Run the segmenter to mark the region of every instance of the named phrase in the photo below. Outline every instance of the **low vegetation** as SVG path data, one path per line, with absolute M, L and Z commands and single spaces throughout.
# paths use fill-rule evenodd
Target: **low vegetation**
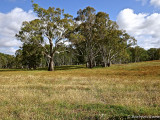
M 59 119 L 63 120 L 68 119 L 108 119 L 112 117 L 121 116 L 144 116 L 142 115 L 149 116 L 156 116 L 160 115 L 160 61 L 154 61 L 150 62 L 134 63 L 130 64 L 114 65 L 109 68 L 100 68 L 88 69 L 83 66 L 67 66 L 59 67 L 53 72 L 49 72 L 45 70 L 27 71 L 9 69 L 7 70 L 0 69 L 0 119 L 9 120 L 20 120 L 39 119 L 43 120 L 45 119 L 50 120 L 55 119 Z

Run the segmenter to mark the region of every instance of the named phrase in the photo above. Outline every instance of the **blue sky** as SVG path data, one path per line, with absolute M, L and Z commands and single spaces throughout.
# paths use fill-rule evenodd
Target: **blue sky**
M 147 4 L 144 5 L 143 6 L 141 1 L 133 0 L 34 0 L 36 4 L 37 2 L 41 7 L 46 8 L 47 8 L 50 6 L 58 7 L 64 9 L 66 13 L 68 13 L 74 16 L 76 16 L 79 9 L 83 9 L 88 6 L 94 7 L 97 11 L 103 11 L 109 14 L 111 19 L 114 20 L 116 20 L 118 13 L 122 10 L 126 8 L 130 8 L 134 10 L 135 10 L 136 13 L 142 12 L 147 13 L 152 13 L 155 11 L 154 7 L 147 3 Z M 32 9 L 32 5 L 30 0 L 1 0 L 0 8 L 0 12 L 5 13 L 9 12 L 16 7 L 21 8 L 25 11 L 31 10 Z
M 46 8 L 50 6 L 58 7 L 64 9 L 66 13 L 68 13 L 76 17 L 77 12 L 79 9 L 83 9 L 88 6 L 94 7 L 97 11 L 102 11 L 107 13 L 110 15 L 110 19 L 116 21 L 120 27 L 120 29 L 124 29 L 131 35 L 135 37 L 138 41 L 138 45 L 145 48 L 146 49 L 153 47 L 159 48 L 160 46 L 160 32 L 156 32 L 160 27 L 160 22 L 156 22 L 160 20 L 160 0 L 34 0 L 36 4 L 37 2 L 41 7 Z M 17 47 L 21 45 L 21 43 L 15 39 L 14 35 L 18 32 L 23 21 L 29 21 L 35 19 L 35 15 L 32 11 L 32 5 L 30 0 L 1 0 L 0 9 L 0 52 L 11 54 L 15 54 L 13 53 L 19 48 Z

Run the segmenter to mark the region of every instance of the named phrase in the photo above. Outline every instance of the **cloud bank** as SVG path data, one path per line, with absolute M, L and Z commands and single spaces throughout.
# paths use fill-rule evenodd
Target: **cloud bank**
M 21 44 L 21 42 L 17 40 L 16 41 L 15 35 L 20 29 L 23 21 L 28 21 L 32 20 L 36 18 L 32 11 L 25 12 L 23 9 L 19 8 L 16 8 L 14 9 L 8 13 L 7 14 L 1 13 L 0 14 L 0 52 L 10 54 L 14 54 L 17 49 Z
M 149 0 L 149 3 L 153 6 L 158 8 L 159 6 L 160 8 L 160 0 Z M 142 6 L 143 5 L 147 4 L 148 0 L 135 0 L 137 1 L 141 1 L 142 2 Z
M 128 8 L 129 9 L 125 9 L 120 12 L 117 18 L 117 22 L 121 29 L 128 31 L 126 32 L 133 36 L 138 40 L 138 45 L 146 49 L 153 48 L 159 48 L 160 46 L 160 29 L 159 31 L 160 25 L 160 15 L 159 13 L 147 14 L 143 13 L 135 14 L 133 10 Z
M 156 7 L 160 7 L 160 0 L 150 0 L 150 4 Z

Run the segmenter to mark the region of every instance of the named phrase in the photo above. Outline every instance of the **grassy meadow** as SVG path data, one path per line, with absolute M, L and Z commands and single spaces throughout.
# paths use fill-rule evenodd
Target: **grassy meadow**
M 160 61 L 149 61 L 151 62 L 146 62 L 127 64 L 117 65 L 113 65 L 109 68 L 100 68 L 88 69 L 83 66 L 69 66 L 57 67 L 56 71 L 50 72 L 43 70 L 30 71 L 14 70 L 6 70 L 0 69 L 0 119 L 5 120 L 54 120 L 68 120 L 72 119 L 79 120 L 93 119 L 98 120 L 108 119 L 115 116 L 156 116 L 160 115 Z

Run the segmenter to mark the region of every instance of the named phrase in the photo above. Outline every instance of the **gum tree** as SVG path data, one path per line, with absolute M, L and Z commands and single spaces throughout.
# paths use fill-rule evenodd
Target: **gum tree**
M 23 42 L 32 43 L 37 44 L 38 46 L 43 48 L 43 53 L 49 58 L 49 62 L 48 71 L 53 71 L 54 69 L 54 56 L 57 50 L 60 46 L 66 42 L 66 37 L 69 32 L 69 31 L 73 29 L 73 25 L 72 16 L 68 14 L 65 14 L 64 11 L 59 8 L 50 7 L 47 9 L 42 8 L 37 4 L 33 4 L 35 14 L 36 12 L 38 17 L 38 18 L 29 22 L 24 22 L 21 29 L 17 35 L 16 33 L 17 38 Z M 49 50 L 45 48 L 46 43 L 47 44 L 49 44 Z
M 116 22 L 112 21 L 109 19 L 109 15 L 103 12 L 99 12 L 96 14 L 95 27 L 96 30 L 95 35 L 95 39 L 97 39 L 100 50 L 101 55 L 102 59 L 103 66 L 106 67 L 108 66 L 109 67 L 111 63 L 114 59 L 118 59 L 124 57 L 126 50 L 126 48 L 135 43 L 135 39 L 127 34 L 125 31 L 119 29 L 118 24 L 117 26 Z
M 95 26 L 96 10 L 94 8 L 90 7 L 86 7 L 85 9 L 81 10 L 81 9 L 77 12 L 78 16 L 77 15 L 76 21 L 80 23 L 77 28 L 76 34 L 77 32 L 78 40 L 79 38 L 83 41 L 79 42 L 80 43 L 84 45 L 84 50 L 85 50 L 84 54 L 86 59 L 88 69 L 89 68 L 93 68 L 94 66 L 95 59 L 98 53 L 97 49 L 97 45 L 98 45 L 95 40 L 94 38 L 95 36 L 95 32 L 94 30 Z

